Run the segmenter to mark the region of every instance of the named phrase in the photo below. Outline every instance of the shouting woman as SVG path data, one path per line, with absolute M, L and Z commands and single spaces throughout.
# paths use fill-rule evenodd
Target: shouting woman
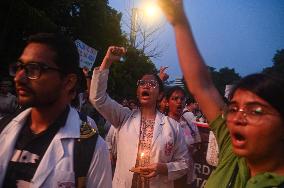
M 121 105 L 110 98 L 106 92 L 109 68 L 113 62 L 118 61 L 125 53 L 124 48 L 118 47 L 109 47 L 106 55 L 100 67 L 94 70 L 91 85 L 90 100 L 95 107 L 112 125 L 118 129 L 117 150 L 117 162 L 113 180 L 113 188 L 141 188 L 145 187 L 156 188 L 160 187 L 169 188 L 173 188 L 173 180 L 177 179 L 185 174 L 187 169 L 188 152 L 184 143 L 184 139 L 182 135 L 182 130 L 177 122 L 165 116 L 157 110 L 157 103 L 162 95 L 163 89 L 163 85 L 159 77 L 154 74 L 145 74 L 137 83 L 137 97 L 141 107 L 131 110 Z
M 229 104 L 225 105 L 223 99 L 214 85 L 208 71 L 207 67 L 202 58 L 197 48 L 188 22 L 183 7 L 183 0 L 159 0 L 160 4 L 164 11 L 169 21 L 173 26 L 175 34 L 180 64 L 188 87 L 191 92 L 199 104 L 202 111 L 210 123 L 210 127 L 216 136 L 219 148 L 219 162 L 217 167 L 211 175 L 207 182 L 205 187 L 232 188 L 245 188 L 280 187 L 284 187 L 284 96 L 284 84 L 283 75 L 277 75 L 255 74 L 244 77 L 234 88 L 231 93 Z

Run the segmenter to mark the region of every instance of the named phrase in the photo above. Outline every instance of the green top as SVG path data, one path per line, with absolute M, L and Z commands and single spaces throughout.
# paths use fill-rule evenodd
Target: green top
M 218 143 L 219 151 L 219 163 L 216 169 L 212 173 L 209 178 L 205 186 L 207 188 L 226 188 L 229 181 L 233 173 L 235 166 L 238 165 L 239 169 L 233 186 L 231 187 L 238 188 L 260 188 L 277 187 L 284 182 L 284 176 L 280 176 L 274 173 L 264 172 L 266 173 L 261 173 L 251 178 L 250 179 L 249 171 L 244 158 L 235 155 L 232 150 L 231 142 L 229 133 L 225 123 L 225 119 L 220 115 L 210 124 L 210 127 L 214 133 L 216 137 Z

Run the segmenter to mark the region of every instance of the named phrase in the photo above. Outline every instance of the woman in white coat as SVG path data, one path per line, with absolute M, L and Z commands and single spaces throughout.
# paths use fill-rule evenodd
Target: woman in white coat
M 174 86 L 169 89 L 166 94 L 167 105 L 169 108 L 168 116 L 174 119 L 178 122 L 179 122 L 182 129 L 185 140 L 189 153 L 193 156 L 199 148 L 198 147 L 198 146 L 201 142 L 201 137 L 199 133 L 199 131 L 197 127 L 191 120 L 186 118 L 183 113 L 183 110 L 185 106 L 186 97 L 185 96 L 185 90 L 178 86 Z M 190 159 L 188 165 L 189 163 L 189 166 L 187 174 L 187 179 L 184 181 L 179 181 L 179 186 L 185 188 L 194 186 L 193 184 L 196 177 L 195 175 L 194 168 L 194 163 L 193 159 Z
M 125 54 L 125 49 L 120 47 L 109 47 L 106 55 L 100 67 L 94 70 L 91 84 L 90 101 L 103 116 L 114 126 L 118 128 L 117 151 L 117 162 L 113 182 L 113 188 L 130 188 L 147 187 L 154 188 L 158 187 L 169 188 L 173 188 L 173 181 L 186 173 L 188 167 L 187 163 L 188 157 L 188 152 L 184 140 L 181 129 L 178 123 L 160 113 L 156 108 L 157 102 L 163 91 L 163 86 L 161 81 L 157 75 L 151 74 L 144 75 L 137 83 L 137 95 L 140 105 L 140 109 L 131 110 L 121 105 L 109 97 L 106 92 L 109 68 L 114 61 L 119 61 L 120 57 Z M 129 170 L 135 171 L 135 174 Z

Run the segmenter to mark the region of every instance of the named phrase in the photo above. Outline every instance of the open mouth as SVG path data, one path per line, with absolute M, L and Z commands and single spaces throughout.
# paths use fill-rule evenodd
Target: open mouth
M 244 141 L 245 139 L 245 137 L 239 133 L 235 133 L 234 135 L 233 133 L 234 138 L 238 141 Z
M 143 97 L 151 96 L 150 95 L 148 91 L 147 91 L 143 91 L 141 95 Z
M 233 132 L 231 135 L 231 139 L 233 147 L 236 149 L 244 149 L 246 147 L 247 141 L 245 136 L 239 132 Z

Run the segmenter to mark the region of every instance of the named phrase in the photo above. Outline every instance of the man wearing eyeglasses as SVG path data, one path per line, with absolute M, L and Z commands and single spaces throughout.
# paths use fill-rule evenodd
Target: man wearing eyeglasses
M 25 47 L 17 62 L 10 67 L 10 74 L 13 74 L 18 98 L 18 103 L 27 108 L 10 122 L 1 133 L 0 138 L 0 143 L 1 147 L 0 154 L 0 187 L 75 187 L 74 164 L 73 166 L 74 154 L 74 144 L 75 140 L 82 138 L 80 134 L 80 126 L 82 122 L 77 111 L 68 105 L 75 96 L 78 79 L 79 63 L 79 56 L 76 47 L 72 41 L 60 35 L 52 34 L 38 34 L 29 38 Z M 102 138 L 98 137 L 95 148 L 87 175 L 86 187 L 111 187 L 111 171 L 107 147 Z

